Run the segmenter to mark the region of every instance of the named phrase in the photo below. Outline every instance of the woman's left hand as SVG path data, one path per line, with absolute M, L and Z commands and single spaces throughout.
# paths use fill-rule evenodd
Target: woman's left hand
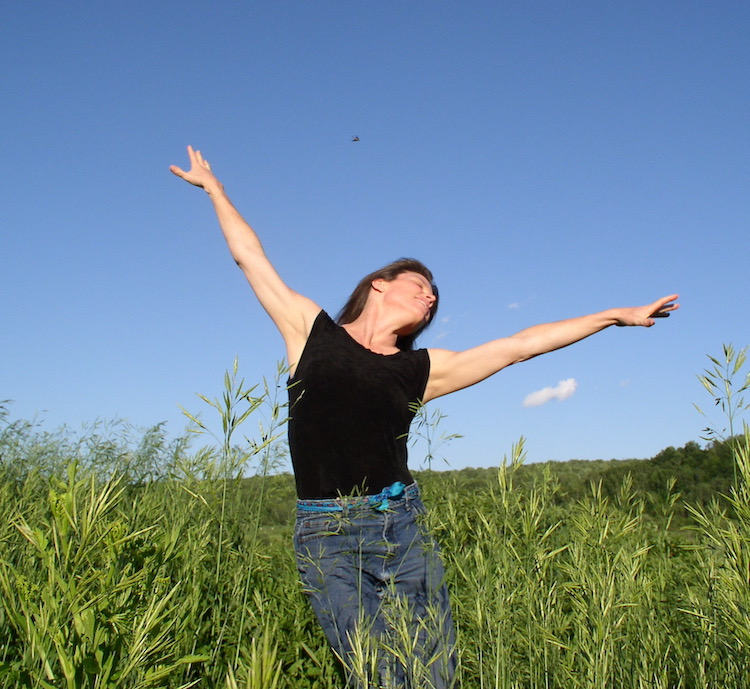
M 646 306 L 625 308 L 617 309 L 617 326 L 636 326 L 651 327 L 655 322 L 655 318 L 665 318 L 669 316 L 670 312 L 679 308 L 679 304 L 673 302 L 679 297 L 675 294 L 662 298 Z

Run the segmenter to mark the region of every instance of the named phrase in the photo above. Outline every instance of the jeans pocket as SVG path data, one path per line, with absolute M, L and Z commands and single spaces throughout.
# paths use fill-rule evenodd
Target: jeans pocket
M 322 514 L 299 517 L 295 523 L 294 538 L 295 546 L 326 537 L 340 534 L 342 530 L 342 516 L 328 513 Z

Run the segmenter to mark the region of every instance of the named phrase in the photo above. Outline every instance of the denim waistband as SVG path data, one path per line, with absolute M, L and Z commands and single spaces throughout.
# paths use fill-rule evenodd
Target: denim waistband
M 330 499 L 301 499 L 297 501 L 297 508 L 302 511 L 315 512 L 336 512 L 348 509 L 365 507 L 381 511 L 387 510 L 389 506 L 389 501 L 408 497 L 413 498 L 419 497 L 419 489 L 416 482 L 406 486 L 401 482 L 396 482 L 385 488 L 379 493 L 374 495 L 348 496 Z

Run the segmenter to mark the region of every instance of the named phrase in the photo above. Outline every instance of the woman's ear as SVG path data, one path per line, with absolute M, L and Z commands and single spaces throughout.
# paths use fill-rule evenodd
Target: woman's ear
M 378 279 L 373 280 L 371 284 L 373 289 L 378 292 L 383 292 L 387 283 L 386 279 L 380 278 L 376 278 Z

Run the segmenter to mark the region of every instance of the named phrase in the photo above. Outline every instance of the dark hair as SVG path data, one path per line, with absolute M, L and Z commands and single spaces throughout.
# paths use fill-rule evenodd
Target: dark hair
M 430 309 L 430 318 L 414 332 L 407 335 L 401 336 L 397 339 L 396 346 L 401 350 L 410 350 L 414 348 L 414 343 L 419 334 L 424 331 L 433 320 L 436 314 L 438 306 L 438 291 L 431 272 L 425 265 L 416 259 L 408 258 L 401 258 L 367 275 L 360 281 L 339 313 L 336 318 L 337 324 L 342 325 L 352 322 L 357 319 L 363 310 L 372 287 L 372 282 L 378 279 L 383 279 L 390 282 L 403 273 L 410 272 L 418 273 L 427 279 L 431 284 L 435 298 L 435 300 Z

